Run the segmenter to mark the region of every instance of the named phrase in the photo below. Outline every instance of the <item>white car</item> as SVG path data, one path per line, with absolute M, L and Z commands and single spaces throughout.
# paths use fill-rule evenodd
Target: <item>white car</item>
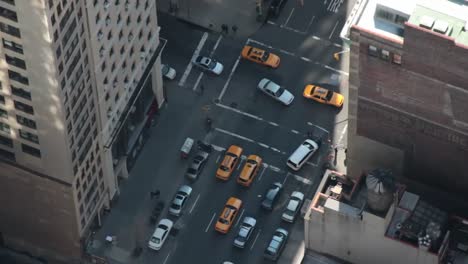
M 294 191 L 291 195 L 289 199 L 288 203 L 281 217 L 284 221 L 292 223 L 295 219 L 302 205 L 304 198 L 304 194 L 300 192 L 296 191 Z
M 263 78 L 259 83 L 257 87 L 260 90 L 271 97 L 287 106 L 291 104 L 294 99 L 294 95 L 287 90 L 281 87 L 281 86 L 266 78 Z
M 148 247 L 154 250 L 160 250 L 168 236 L 173 225 L 172 221 L 168 219 L 161 219 L 156 228 L 150 240 L 149 239 Z
M 222 64 L 215 60 L 214 59 L 202 56 L 198 56 L 192 63 L 197 67 L 204 71 L 206 71 L 219 75 L 222 73 L 223 69 L 224 68 Z
M 163 76 L 169 80 L 174 80 L 176 76 L 176 70 L 165 64 L 162 64 L 161 67 L 161 72 Z
M 300 170 L 300 169 L 317 150 L 318 150 L 319 146 L 316 142 L 311 139 L 306 139 L 293 153 L 289 158 L 287 161 L 287 166 L 296 171 Z
M 171 205 L 169 209 L 169 212 L 171 215 L 178 216 L 181 214 L 182 210 L 192 191 L 191 187 L 187 185 L 182 185 L 179 189 L 175 196 Z
M 244 248 L 246 244 L 251 236 L 255 228 L 256 224 L 256 219 L 246 216 L 243 220 L 239 230 L 238 234 L 235 238 L 234 242 L 234 246 L 241 248 Z

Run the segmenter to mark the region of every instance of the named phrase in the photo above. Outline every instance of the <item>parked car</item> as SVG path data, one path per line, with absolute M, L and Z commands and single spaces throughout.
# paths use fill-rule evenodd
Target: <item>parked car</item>
M 165 64 L 162 64 L 161 66 L 161 70 L 162 74 L 166 79 L 170 80 L 174 80 L 176 76 L 176 70 L 169 66 Z
M 319 146 L 316 142 L 311 139 L 306 139 L 291 155 L 287 161 L 287 166 L 296 171 L 298 171 L 308 160 L 315 153 L 319 147 Z
M 170 207 L 169 208 L 169 213 L 172 215 L 176 216 L 180 216 L 181 213 L 183 208 L 191 194 L 192 190 L 191 186 L 186 185 L 184 185 L 180 187 L 175 196 Z
M 227 151 L 224 157 L 217 170 L 216 175 L 217 178 L 226 181 L 228 180 L 235 168 L 238 164 L 240 160 L 241 155 L 243 151 L 244 150 L 240 147 L 235 145 L 231 145 Z
M 230 197 L 226 203 L 226 204 L 219 217 L 215 225 L 215 230 L 221 233 L 226 234 L 230 229 L 235 220 L 236 217 L 242 205 L 242 201 L 239 199 L 235 197 Z
M 244 248 L 246 244 L 251 236 L 255 228 L 257 220 L 252 217 L 247 216 L 245 217 L 244 217 L 238 233 L 234 240 L 234 246 L 241 248 Z
M 259 156 L 255 155 L 249 155 L 245 164 L 237 180 L 237 182 L 241 185 L 248 187 L 250 186 L 252 182 L 262 165 L 262 160 Z
M 301 208 L 304 198 L 304 194 L 300 192 L 296 191 L 293 191 L 290 197 L 286 207 L 281 217 L 284 221 L 292 223 L 295 219 L 297 215 Z
M 266 192 L 263 199 L 261 203 L 262 208 L 269 210 L 273 210 L 275 204 L 279 198 L 281 194 L 283 185 L 278 182 L 274 182 Z
M 271 4 L 270 5 L 269 9 L 269 13 L 268 15 L 272 17 L 278 17 L 280 12 L 287 0 L 273 0 Z
M 173 223 L 171 220 L 167 219 L 161 219 L 156 228 L 152 236 L 149 241 L 148 246 L 150 248 L 154 250 L 160 250 L 163 245 L 169 234 L 171 229 L 172 229 Z
M 266 78 L 263 78 L 259 83 L 257 87 L 261 91 L 278 101 L 287 106 L 291 104 L 294 99 L 294 95 L 287 90 L 281 87 L 281 86 Z
M 288 238 L 288 231 L 282 228 L 278 228 L 274 233 L 272 238 L 264 252 L 264 257 L 271 260 L 276 261 L 279 257 L 281 253 L 284 248 Z
M 304 88 L 303 96 L 306 98 L 311 99 L 323 104 L 326 104 L 334 106 L 338 108 L 342 107 L 344 102 L 344 96 L 340 94 L 324 88 L 314 85 L 306 85 L 305 90 Z
M 198 56 L 192 63 L 201 70 L 213 73 L 217 75 L 221 74 L 223 70 L 223 65 L 214 59 L 202 56 Z
M 212 150 L 212 149 L 211 145 L 206 144 L 202 143 L 198 143 L 198 150 L 194 157 L 185 174 L 188 179 L 193 181 L 197 180 L 202 171 L 205 166 L 208 159 Z
M 280 62 L 280 58 L 276 55 L 267 51 L 254 47 L 246 45 L 243 49 L 241 53 L 241 57 L 248 60 L 255 62 L 262 65 L 268 66 L 273 68 L 277 68 L 279 66 Z

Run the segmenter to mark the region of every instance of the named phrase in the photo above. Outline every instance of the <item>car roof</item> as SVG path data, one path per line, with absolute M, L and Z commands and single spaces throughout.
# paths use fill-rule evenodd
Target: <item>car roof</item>
M 227 152 L 232 153 L 238 155 L 240 155 L 241 151 L 242 153 L 242 148 L 238 146 L 234 145 L 232 145 L 228 148 Z
M 256 219 L 252 217 L 246 216 L 245 218 L 244 216 L 243 223 L 247 223 L 252 226 L 254 226 L 256 223 Z
M 189 194 L 191 193 L 192 189 L 193 188 L 187 185 L 182 185 L 179 189 L 179 191 Z
M 296 210 L 299 204 L 299 201 L 295 200 L 290 200 L 287 206 L 287 209 L 290 210 Z

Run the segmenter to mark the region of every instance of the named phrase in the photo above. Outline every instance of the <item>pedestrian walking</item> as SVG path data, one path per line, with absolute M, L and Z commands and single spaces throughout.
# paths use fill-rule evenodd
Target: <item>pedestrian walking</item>
M 235 34 L 237 31 L 238 27 L 235 25 L 233 25 L 232 28 L 233 33 Z
M 208 132 L 211 130 L 212 126 L 212 122 L 211 118 L 207 117 L 206 120 L 206 128 Z

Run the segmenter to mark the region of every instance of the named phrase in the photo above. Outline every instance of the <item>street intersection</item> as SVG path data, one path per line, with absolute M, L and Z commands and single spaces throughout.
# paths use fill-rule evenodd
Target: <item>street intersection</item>
M 193 191 L 181 217 L 175 218 L 163 213 L 161 218 L 169 218 L 179 227 L 180 231 L 169 236 L 161 250 L 154 251 L 145 247 L 155 227 L 142 224 L 150 212 L 151 203 L 147 197 L 133 203 L 141 205 L 141 209 L 127 207 L 132 216 L 125 216 L 125 223 L 115 219 L 124 211 L 118 204 L 106 221 L 113 223 L 104 226 L 102 232 L 123 233 L 121 225 L 145 225 L 138 236 L 126 235 L 138 242 L 117 245 L 122 252 L 130 252 L 134 244 L 143 244 L 143 255 L 127 263 L 221 263 L 226 260 L 235 263 L 264 263 L 263 252 L 276 228 L 282 227 L 288 230 L 299 230 L 303 228 L 303 222 L 300 218 L 293 224 L 282 222 L 280 217 L 290 195 L 294 191 L 303 192 L 310 200 L 320 180 L 323 164 L 327 159 L 331 146 L 345 144 L 346 125 L 336 126 L 346 117 L 347 107 L 338 109 L 304 99 L 302 93 L 306 84 L 322 84 L 328 88 L 347 96 L 347 66 L 333 58 L 333 53 L 344 51 L 339 34 L 353 1 L 326 0 L 313 6 L 306 2 L 304 8 L 296 1 L 288 1 L 278 18 L 268 20 L 256 34 L 246 39 L 239 39 L 232 35 L 222 35 L 193 26 L 184 24 L 163 13 L 158 14 L 161 29 L 160 37 L 169 40 L 162 56 L 162 62 L 176 69 L 178 75 L 175 81 L 165 83 L 168 101 L 166 108 L 161 114 L 161 119 L 153 129 L 153 135 L 145 146 L 131 174 L 128 186 L 123 187 L 121 197 L 143 197 L 143 194 L 130 195 L 135 192 L 148 193 L 154 185 L 160 188 L 167 207 L 180 184 L 191 184 Z M 213 145 L 214 150 L 200 177 L 194 184 L 184 179 L 184 171 L 191 160 L 179 161 L 176 154 L 186 137 L 202 140 Z M 286 168 L 286 159 L 308 136 L 309 132 L 324 139 L 322 146 L 300 171 L 294 172 Z M 243 205 L 230 232 L 224 236 L 214 230 L 214 224 L 227 200 L 231 195 L 243 200 Z M 226 149 L 231 145 L 238 145 L 244 149 L 241 160 L 228 182 L 221 182 L 214 177 Z M 240 53 L 244 45 L 251 45 L 276 54 L 282 59 L 279 68 L 273 69 L 242 59 Z M 285 87 L 296 97 L 291 106 L 284 106 L 258 91 L 257 84 L 263 78 L 268 78 Z M 249 154 L 258 155 L 263 158 L 264 163 L 250 188 L 241 187 L 235 181 Z M 257 228 L 244 250 L 235 248 L 232 244 L 243 216 L 251 216 L 257 219 Z M 190 61 L 198 55 L 210 56 L 224 64 L 224 72 L 219 76 L 201 72 L 192 66 Z M 260 202 L 266 190 L 274 182 L 284 183 L 282 196 L 272 212 L 264 212 L 260 207 Z M 297 250 L 295 243 L 289 243 L 278 263 L 292 263 Z M 111 263 L 126 263 L 123 259 L 106 252 Z M 206 117 L 214 120 L 210 130 L 205 127 Z M 163 168 L 153 169 L 154 160 L 158 160 Z M 132 185 L 132 177 L 145 182 Z M 139 176 L 146 171 L 152 176 Z M 171 169 L 171 164 L 177 164 Z

